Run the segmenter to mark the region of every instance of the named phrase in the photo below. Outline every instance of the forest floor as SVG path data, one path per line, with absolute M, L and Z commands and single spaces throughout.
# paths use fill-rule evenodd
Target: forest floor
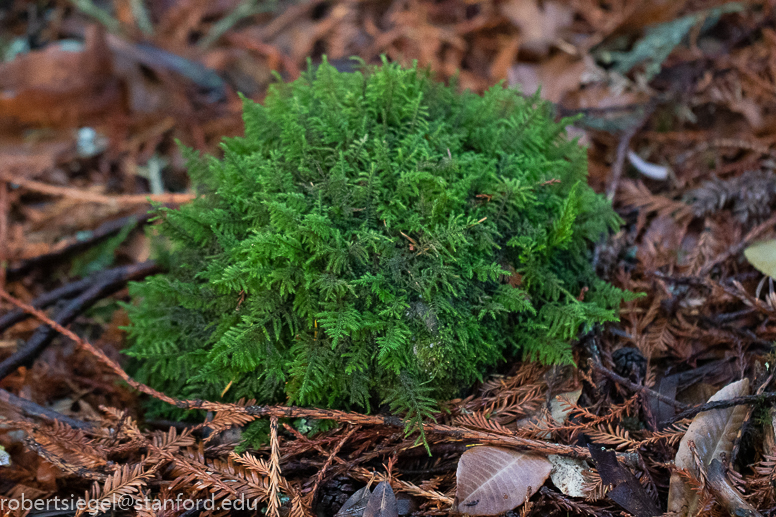
M 776 448 L 773 374 L 776 300 L 771 276 L 776 270 L 776 124 L 776 4 L 770 0 L 727 2 L 708 0 L 537 0 L 251 1 L 19 0 L 0 2 L 0 445 L 0 514 L 24 515 L 13 501 L 87 497 L 104 511 L 169 517 L 217 514 L 209 509 L 121 506 L 130 500 L 257 500 L 268 516 L 334 515 L 355 490 L 387 480 L 375 493 L 400 502 L 382 507 L 366 496 L 341 516 L 446 515 L 456 506 L 462 513 L 540 515 L 657 515 L 672 509 L 679 515 L 776 515 Z M 461 87 L 481 91 L 503 80 L 553 102 L 559 115 L 578 117 L 568 131 L 588 147 L 590 185 L 611 198 L 626 225 L 595 251 L 598 272 L 617 285 L 646 295 L 622 306 L 621 321 L 582 336 L 575 346 L 578 369 L 514 362 L 461 400 L 453 400 L 425 432 L 432 456 L 415 436 L 405 436 L 399 419 L 322 410 L 173 400 L 131 380 L 122 370 L 127 283 L 155 272 L 146 235 L 148 199 L 174 206 L 192 198 L 177 142 L 217 155 L 220 138 L 241 133 L 241 93 L 260 102 L 277 72 L 288 81 L 325 55 L 339 67 L 351 67 L 350 55 L 375 64 L 383 53 L 395 61 L 429 66 L 442 81 L 457 73 Z M 148 396 L 207 411 L 209 420 L 194 424 L 146 419 L 142 410 Z M 239 434 L 226 431 L 262 417 L 271 422 L 266 448 L 238 450 Z M 325 433 L 303 436 L 292 423 L 311 418 L 328 418 L 341 424 Z M 512 484 L 500 504 L 478 478 Z M 74 508 L 45 513 L 35 506 L 29 515 L 73 515 Z M 700 406 L 717 392 L 718 409 L 702 412 Z

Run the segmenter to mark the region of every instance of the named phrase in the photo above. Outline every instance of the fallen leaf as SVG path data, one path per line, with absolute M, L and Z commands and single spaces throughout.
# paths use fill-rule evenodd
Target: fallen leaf
M 513 86 L 520 85 L 522 92 L 528 94 L 535 93 L 541 86 L 541 97 L 554 103 L 562 102 L 568 93 L 577 91 L 580 87 L 583 75 L 587 66 L 584 61 L 566 54 L 560 54 L 538 64 L 522 63 L 517 64 L 510 68 L 507 75 L 509 84 Z
M 398 517 L 398 509 L 396 499 L 393 491 L 390 485 L 387 481 L 383 481 L 376 486 L 374 491 L 371 495 L 363 513 L 363 517 Z
M 776 239 L 763 241 L 753 244 L 744 250 L 744 255 L 751 265 L 763 274 L 776 279 Z
M 520 48 L 543 55 L 547 53 L 551 44 L 560 37 L 560 32 L 572 24 L 574 18 L 574 11 L 570 7 L 551 0 L 544 2 L 540 6 L 538 0 L 511 0 L 501 6 L 501 11 L 514 25 L 520 29 Z
M 602 481 L 606 485 L 614 486 L 607 494 L 609 498 L 636 517 L 653 517 L 662 513 L 655 503 L 633 474 L 618 461 L 615 452 L 599 446 L 595 446 L 591 444 L 588 447 Z
M 369 501 L 371 493 L 367 485 L 354 493 L 342 506 L 335 516 L 336 517 L 361 517 L 365 510 Z
M 551 416 L 557 425 L 563 425 L 566 421 L 571 411 L 581 395 L 582 389 L 580 388 L 577 390 L 556 395 L 549 403 Z
M 550 455 L 548 458 L 552 465 L 551 478 L 553 484 L 565 495 L 571 497 L 587 497 L 590 491 L 586 489 L 584 473 L 588 468 L 587 464 L 582 460 L 558 455 Z
M 453 506 L 454 511 L 474 516 L 489 515 L 497 515 L 513 509 L 522 504 L 541 487 L 549 476 L 553 466 L 547 458 L 500 447 L 479 446 L 467 450 L 459 461 L 456 477 L 457 481 L 456 497 Z
M 3 119 L 10 119 L 19 123 L 64 126 L 73 126 L 99 114 L 114 110 L 122 105 L 121 92 L 117 79 L 111 76 L 111 59 L 103 31 L 96 26 L 90 26 L 85 35 L 85 42 L 82 48 L 72 48 L 64 43 L 48 45 L 45 49 L 22 54 L 9 62 L 0 64 L 0 111 Z
M 747 406 L 740 405 L 732 407 L 702 412 L 696 415 L 680 443 L 674 462 L 677 468 L 685 469 L 697 477 L 700 476 L 695 464 L 689 443 L 693 442 L 703 465 L 708 467 L 714 458 L 721 461 L 729 460 L 733 445 L 747 412 Z M 695 515 L 699 501 L 699 494 L 691 488 L 677 472 L 671 475 L 668 502 L 668 512 L 676 512 L 677 517 Z M 743 380 L 727 385 L 710 398 L 708 402 L 722 401 L 749 394 L 749 379 Z

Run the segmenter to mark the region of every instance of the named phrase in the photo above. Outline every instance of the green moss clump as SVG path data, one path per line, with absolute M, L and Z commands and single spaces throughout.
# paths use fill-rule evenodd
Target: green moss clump
M 160 231 L 170 243 L 170 271 L 131 286 L 129 355 L 139 359 L 136 377 L 173 396 L 219 400 L 255 397 L 261 403 L 279 402 L 370 410 L 385 402 L 415 422 L 433 408 L 435 399 L 452 397 L 517 351 L 550 364 L 572 362 L 570 342 L 585 325 L 614 320 L 624 293 L 596 277 L 591 262 L 590 244 L 621 223 L 608 202 L 586 185 L 586 150 L 564 136 L 567 121 L 553 122 L 551 105 L 499 85 L 480 96 L 434 82 L 426 72 L 390 64 L 345 74 L 325 63 L 293 83 L 274 85 L 263 106 L 246 100 L 244 108 L 245 136 L 223 141 L 224 159 L 189 157 L 192 180 L 197 185 L 199 198 L 177 210 L 160 209 Z

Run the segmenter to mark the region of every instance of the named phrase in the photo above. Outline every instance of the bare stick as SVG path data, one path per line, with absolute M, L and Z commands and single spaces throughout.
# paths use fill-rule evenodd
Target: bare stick
M 84 429 L 91 429 L 92 425 L 83 421 L 75 419 L 39 405 L 29 400 L 17 396 L 3 389 L 0 389 L 0 401 L 18 408 L 26 417 L 37 417 L 52 421 L 57 420 L 66 424 L 73 428 Z
M 43 194 L 64 197 L 81 201 L 118 206 L 125 206 L 142 205 L 154 202 L 177 204 L 181 204 L 192 200 L 196 196 L 186 193 L 145 194 L 113 195 L 105 195 L 77 189 L 46 184 L 42 182 L 4 175 L 0 175 L 0 179 L 7 182 L 25 189 Z
M 628 388 L 633 391 L 644 393 L 660 401 L 679 409 L 686 409 L 690 406 L 687 405 L 665 396 L 645 386 L 636 384 L 631 381 L 590 360 L 589 363 L 593 369 L 614 381 Z
M 746 234 L 742 241 L 735 245 L 730 247 L 725 251 L 721 253 L 703 267 L 697 276 L 702 277 L 706 276 L 714 267 L 728 259 L 741 253 L 748 244 L 773 227 L 776 223 L 776 212 L 765 221 L 755 227 Z
M 73 298 L 90 287 L 102 281 L 107 277 L 111 277 L 123 270 L 127 270 L 126 266 L 105 270 L 85 278 L 71 282 L 58 288 L 43 294 L 31 302 L 32 306 L 38 309 L 43 309 L 55 303 L 60 300 Z M 0 332 L 1 332 L 22 321 L 23 321 L 31 316 L 19 308 L 0 316 Z
M 56 317 L 56 322 L 62 325 L 66 325 L 72 321 L 80 314 L 102 298 L 122 288 L 130 280 L 144 277 L 158 269 L 157 265 L 151 261 L 144 263 L 113 269 L 80 295 L 68 303 Z M 4 378 L 21 366 L 29 366 L 52 341 L 56 335 L 56 329 L 42 326 L 33 334 L 24 347 L 0 363 L 0 379 Z
M 145 224 L 151 216 L 136 214 L 106 222 L 92 232 L 89 238 L 75 241 L 61 249 L 24 260 L 20 265 L 7 270 L 7 281 L 13 281 L 25 275 L 33 269 L 40 268 L 53 264 L 60 263 L 63 258 L 82 252 L 116 234 L 129 225 Z

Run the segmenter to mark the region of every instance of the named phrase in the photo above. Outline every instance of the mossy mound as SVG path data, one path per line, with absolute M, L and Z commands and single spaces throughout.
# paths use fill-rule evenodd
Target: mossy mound
M 426 71 L 389 64 L 344 74 L 325 63 L 293 83 L 274 85 L 263 104 L 244 102 L 245 137 L 224 140 L 224 159 L 200 158 L 191 153 L 190 173 L 200 196 L 178 210 L 159 209 L 161 233 L 167 237 L 169 272 L 132 285 L 130 355 L 138 359 L 137 378 L 174 396 L 218 400 L 257 398 L 261 403 L 277 402 L 370 410 L 383 401 L 415 422 L 433 408 L 435 399 L 453 396 L 516 352 L 552 364 L 572 361 L 570 342 L 585 325 L 614 320 L 624 293 L 596 277 L 591 262 L 591 244 L 620 223 L 609 203 L 586 184 L 586 151 L 565 136 L 566 121 L 554 122 L 550 105 L 498 85 L 480 97 L 434 82 Z

